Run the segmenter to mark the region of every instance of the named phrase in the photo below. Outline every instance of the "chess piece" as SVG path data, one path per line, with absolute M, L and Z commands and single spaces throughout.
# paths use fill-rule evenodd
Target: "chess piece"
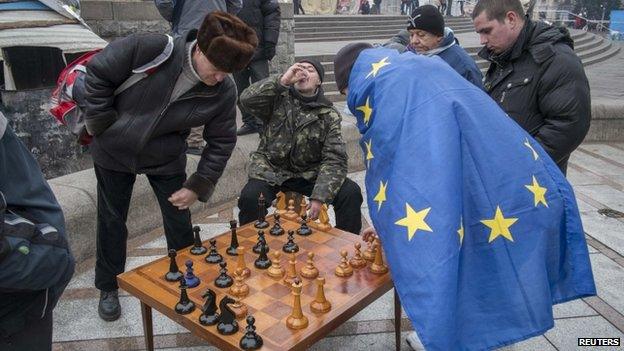
M 361 244 L 359 243 L 355 243 L 354 245 L 355 249 L 355 253 L 354 255 L 349 261 L 350 266 L 357 269 L 361 268 L 366 266 L 367 262 L 362 256 L 361 253 Z
M 232 277 L 227 274 L 227 262 L 223 261 L 219 263 L 220 267 L 220 274 L 215 280 L 215 285 L 220 288 L 225 288 L 229 287 L 233 284 L 233 280 Z
M 261 192 L 260 195 L 258 199 L 258 220 L 255 222 L 254 227 L 259 229 L 263 229 L 269 227 L 269 223 L 267 222 L 265 217 L 266 215 L 266 202 L 263 194 Z
M 301 196 L 300 209 L 300 211 L 298 215 L 298 218 L 303 218 L 304 214 L 305 216 L 307 212 L 307 205 L 306 201 L 305 196 Z
M 239 298 L 243 298 L 249 294 L 249 287 L 244 281 L 243 272 L 242 274 L 242 269 L 238 269 L 235 271 L 234 280 L 234 285 L 230 288 L 229 292 L 235 297 Z
M 255 319 L 253 316 L 249 315 L 246 319 L 247 324 L 244 336 L 240 339 L 239 346 L 244 350 L 257 350 L 263 346 L 263 341 L 262 337 L 255 332 L 256 328 L 254 325 Z
M 341 257 L 341 263 L 337 266 L 335 270 L 335 274 L 340 277 L 348 277 L 352 275 L 353 274 L 353 270 L 351 266 L 349 264 L 347 258 L 347 251 L 342 249 L 340 253 Z
M 214 291 L 208 288 L 202 296 L 205 300 L 199 320 L 200 324 L 207 326 L 211 326 L 216 324 L 219 320 L 219 315 L 217 311 L 216 300 L 216 295 Z
M 235 315 L 231 308 L 227 305 L 235 302 L 235 300 L 230 297 L 226 295 L 222 299 L 219 304 L 219 308 L 221 313 L 217 327 L 218 332 L 223 335 L 230 335 L 238 332 L 239 328 L 238 323 L 235 319 Z
M 219 263 L 223 261 L 223 259 L 222 255 L 217 252 L 216 245 L 216 239 L 210 239 L 210 251 L 206 257 L 205 256 L 205 261 L 208 263 L 215 264 Z
M 170 265 L 169 272 L 166 273 L 165 278 L 167 281 L 174 282 L 178 282 L 183 276 L 182 272 L 180 272 L 176 262 L 176 258 L 177 254 L 176 250 L 172 249 L 168 250 L 168 255 L 170 259 Z
M 287 243 L 284 244 L 282 248 L 284 252 L 289 253 L 294 253 L 299 251 L 299 247 L 298 246 L 294 241 L 294 231 L 290 230 L 288 232 L 288 239 Z
M 231 240 L 230 245 L 226 250 L 227 255 L 236 256 L 237 254 L 237 248 L 239 245 L 237 237 L 237 222 L 236 220 L 232 220 L 228 223 L 230 223 L 231 235 Z
M 312 279 L 316 278 L 319 274 L 319 270 L 314 266 L 314 253 L 312 252 L 308 252 L 306 265 L 302 268 L 300 272 L 301 276 L 305 278 Z
M 367 249 L 363 252 L 362 257 L 367 261 L 372 262 L 374 261 L 375 253 L 374 247 L 373 244 L 374 238 L 372 237 L 368 239 L 367 245 Z
M 312 234 L 312 230 L 310 228 L 307 224 L 307 216 L 304 212 L 304 214 L 302 214 L 301 225 L 299 229 L 297 229 L 297 234 L 304 236 L 307 236 Z
M 384 265 L 382 252 L 381 245 L 378 239 L 374 242 L 375 256 L 374 261 L 369 268 L 372 273 L 377 274 L 384 274 L 388 272 L 388 268 L 385 264 Z
M 187 287 L 185 279 L 182 277 L 180 280 L 180 287 L 179 285 L 181 291 L 180 295 L 180 299 L 175 307 L 175 311 L 180 314 L 188 314 L 195 310 L 195 305 L 189 298 L 187 292 Z
M 283 235 L 285 231 L 284 230 L 281 226 L 280 220 L 280 216 L 277 212 L 274 216 L 274 226 L 270 229 L 269 234 L 273 236 L 278 236 Z
M 245 317 L 248 313 L 248 309 L 247 305 L 241 302 L 240 299 L 236 299 L 234 303 L 230 304 L 229 306 L 234 313 L 235 317 L 235 319 L 241 319 Z
M 292 283 L 293 309 L 291 315 L 287 318 L 286 323 L 288 328 L 296 330 L 306 328 L 308 325 L 308 321 L 307 317 L 303 314 L 301 304 L 301 299 L 302 283 L 297 277 Z
M 238 255 L 237 258 L 237 265 L 236 269 L 242 269 L 244 279 L 249 277 L 251 272 L 249 268 L 246 267 L 245 256 L 245 254 L 246 248 L 242 246 L 239 246 L 237 250 Z
M 295 220 L 298 218 L 298 214 L 295 211 L 295 203 L 294 199 L 290 199 L 288 202 L 287 212 L 282 215 L 285 218 L 289 220 Z
M 281 265 L 281 252 L 279 251 L 274 251 L 273 253 L 273 257 L 271 266 L 268 268 L 267 273 L 270 277 L 276 278 L 280 278 L 284 276 L 285 272 L 284 268 Z
M 193 288 L 199 285 L 200 283 L 200 279 L 196 276 L 194 275 L 193 270 L 193 261 L 189 259 L 185 262 L 186 268 L 186 272 L 184 276 L 185 281 L 188 288 Z
M 328 208 L 327 204 L 323 204 L 319 213 L 319 224 L 316 225 L 319 230 L 326 231 L 330 230 L 332 228 L 329 222 Z
M 287 208 L 286 201 L 286 194 L 280 191 L 276 195 L 277 200 L 275 213 L 280 215 L 280 216 L 286 213 L 286 206 Z
M 259 230 L 258 233 L 258 238 L 257 242 L 254 246 L 253 248 L 253 252 L 259 254 L 261 250 L 261 246 L 264 246 L 267 254 L 270 250 L 268 244 L 267 244 L 265 235 L 263 230 Z
M 324 291 L 325 278 L 320 277 L 316 279 L 317 289 L 315 299 L 311 302 L 310 307 L 311 311 L 315 313 L 325 313 L 331 310 L 331 303 L 327 300 L 325 296 Z
M 296 267 L 296 257 L 294 253 L 290 255 L 292 256 L 288 262 L 288 265 L 284 279 L 285 284 L 292 284 L 292 283 L 295 279 L 299 279 L 297 274 Z
M 194 255 L 202 255 L 206 253 L 207 251 L 206 247 L 203 246 L 202 243 L 200 235 L 201 228 L 199 226 L 195 226 L 193 227 L 194 237 L 194 244 L 192 248 L 190 249 L 190 253 Z
M 261 269 L 265 269 L 269 268 L 272 264 L 267 255 L 267 251 L 268 245 L 265 244 L 267 243 L 263 243 L 260 247 L 260 252 L 259 257 L 255 260 L 254 265 L 256 268 Z

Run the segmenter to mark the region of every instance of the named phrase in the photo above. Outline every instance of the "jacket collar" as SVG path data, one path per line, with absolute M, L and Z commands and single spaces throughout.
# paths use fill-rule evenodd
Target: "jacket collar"
M 328 100 L 325 96 L 322 86 L 317 89 L 317 93 L 313 96 L 304 96 L 291 85 L 289 89 L 289 94 L 294 98 L 300 101 L 300 105 L 308 108 L 327 107 L 332 107 L 333 103 Z

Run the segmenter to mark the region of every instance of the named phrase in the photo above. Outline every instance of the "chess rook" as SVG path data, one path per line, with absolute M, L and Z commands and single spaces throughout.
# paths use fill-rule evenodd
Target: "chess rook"
M 291 285 L 292 289 L 293 301 L 293 309 L 291 315 L 287 318 L 286 323 L 288 328 L 296 330 L 306 328 L 308 325 L 308 319 L 303 313 L 301 305 L 301 293 L 303 285 L 300 280 L 296 278 Z

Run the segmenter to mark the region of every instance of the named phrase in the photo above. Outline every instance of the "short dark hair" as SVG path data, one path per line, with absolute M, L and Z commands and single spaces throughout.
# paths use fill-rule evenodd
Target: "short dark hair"
M 480 15 L 483 11 L 487 11 L 486 13 L 489 21 L 496 19 L 496 21 L 503 22 L 508 11 L 513 11 L 521 17 L 525 16 L 524 10 L 520 0 L 479 0 L 474 9 L 472 13 L 472 18 L 473 20 Z

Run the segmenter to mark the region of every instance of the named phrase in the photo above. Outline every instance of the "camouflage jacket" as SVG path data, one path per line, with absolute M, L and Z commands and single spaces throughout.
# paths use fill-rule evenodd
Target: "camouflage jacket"
M 266 181 L 273 185 L 280 185 L 289 178 L 303 178 L 315 184 L 310 198 L 326 203 L 331 203 L 346 178 L 347 168 L 347 157 L 341 131 L 341 115 L 325 97 L 321 91 L 315 99 L 298 96 L 296 90 L 282 86 L 279 82 L 280 76 L 272 76 L 250 86 L 240 96 L 240 105 L 243 110 L 263 121 L 265 128 L 261 135 L 258 149 L 251 154 L 251 162 L 249 170 L 249 177 Z

